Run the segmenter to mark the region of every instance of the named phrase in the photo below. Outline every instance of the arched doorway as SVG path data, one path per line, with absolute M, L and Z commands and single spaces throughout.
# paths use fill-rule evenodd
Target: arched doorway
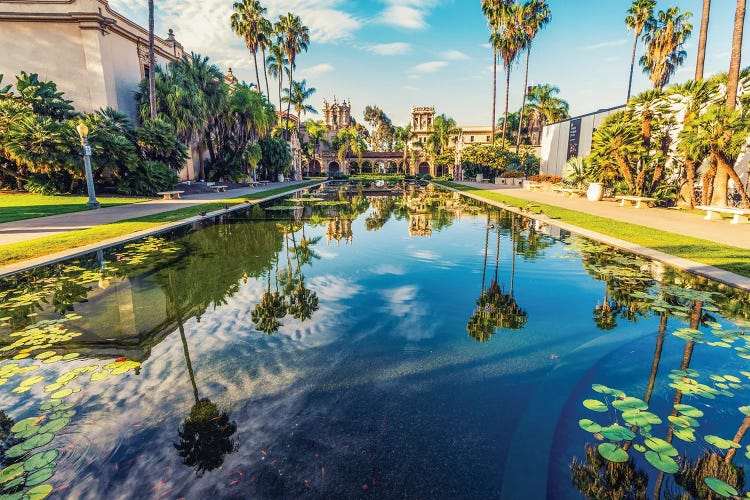
M 386 172 L 386 165 L 384 161 L 380 160 L 378 160 L 377 162 L 376 160 L 374 167 L 374 172 L 372 173 L 377 173 L 382 174 Z
M 388 161 L 386 169 L 386 173 L 390 174 L 394 174 L 398 172 L 398 166 L 396 162 L 394 161 Z
M 349 173 L 355 175 L 360 173 L 360 170 L 359 163 L 355 161 L 353 161 L 349 163 Z
M 339 163 L 334 161 L 334 162 L 329 163 L 328 168 L 329 175 L 330 174 L 332 174 L 340 172 L 340 167 Z
M 418 167 L 418 171 L 419 175 L 426 175 L 430 173 L 430 166 L 428 162 L 421 162 Z
M 309 165 L 309 173 L 313 175 L 321 173 L 322 169 L 320 162 L 317 160 L 312 160 Z
M 362 164 L 362 168 L 361 170 L 363 174 L 372 174 L 373 172 L 373 164 L 369 161 L 364 161 Z

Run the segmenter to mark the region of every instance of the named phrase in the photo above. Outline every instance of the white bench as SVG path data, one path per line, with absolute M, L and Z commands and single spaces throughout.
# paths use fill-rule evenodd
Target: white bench
M 229 186 L 223 185 L 211 185 L 210 188 L 213 192 L 225 192 L 228 187 Z
M 567 196 L 571 198 L 579 198 L 586 195 L 586 190 L 570 188 L 562 188 L 558 187 L 553 189 L 553 191 L 558 192 L 562 196 Z
M 257 181 L 257 184 L 264 186 L 270 184 L 270 181 L 264 180 L 260 180 L 262 181 Z
M 157 195 L 162 196 L 164 200 L 169 200 L 174 198 L 179 199 L 180 199 L 180 195 L 184 193 L 184 191 L 167 191 L 163 192 L 158 192 Z
M 627 201 L 628 202 L 634 203 L 635 208 L 638 209 L 642 208 L 641 203 L 646 203 L 651 202 L 657 200 L 655 198 L 635 196 L 616 196 L 615 199 L 620 200 L 620 206 L 625 206 Z
M 748 216 L 750 216 L 750 209 L 744 209 L 728 207 L 704 206 L 697 206 L 696 209 L 708 212 L 704 220 L 723 220 L 720 214 L 724 213 L 733 215 L 731 222 L 733 224 L 748 223 Z
M 543 190 L 545 186 L 544 184 L 531 182 L 527 182 L 523 185 L 528 191 L 532 191 Z

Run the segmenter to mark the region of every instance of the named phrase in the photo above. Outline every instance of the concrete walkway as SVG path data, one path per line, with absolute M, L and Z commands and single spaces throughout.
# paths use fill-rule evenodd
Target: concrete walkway
M 729 220 L 717 221 L 707 221 L 700 215 L 670 209 L 654 208 L 646 208 L 636 209 L 629 206 L 621 207 L 619 203 L 611 201 L 591 202 L 584 198 L 572 198 L 564 197 L 552 192 L 532 192 L 516 187 L 470 182 L 462 182 L 458 184 L 491 191 L 527 200 L 532 203 L 542 203 L 643 226 L 742 248 L 750 248 L 750 224 L 730 224 Z
M 275 183 L 260 187 L 235 189 L 220 193 L 210 193 L 191 196 L 177 200 L 156 200 L 145 202 L 78 212 L 4 223 L 0 224 L 0 246 L 93 227 L 99 225 L 156 214 L 220 200 L 245 196 L 282 187 L 290 187 L 302 184 L 302 182 L 286 182 L 282 183 Z

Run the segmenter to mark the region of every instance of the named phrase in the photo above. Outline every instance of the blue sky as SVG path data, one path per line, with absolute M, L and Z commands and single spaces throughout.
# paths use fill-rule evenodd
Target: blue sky
M 491 122 L 492 52 L 487 44 L 488 30 L 478 0 L 266 0 L 264 4 L 273 18 L 288 11 L 296 12 L 312 30 L 313 40 L 309 52 L 299 56 L 297 74 L 318 90 L 311 103 L 319 110 L 323 98 L 351 98 L 355 118 L 361 122 L 365 105 L 378 105 L 398 124 L 407 124 L 411 106 L 435 105 L 437 112 L 453 116 L 461 125 L 479 125 Z M 625 29 L 624 19 L 630 0 L 548 0 L 552 13 L 552 21 L 534 42 L 529 79 L 536 83 L 550 83 L 561 87 L 561 97 L 569 102 L 574 115 L 624 103 L 633 35 Z M 255 81 L 252 63 L 242 41 L 229 29 L 232 0 L 183 0 L 176 2 L 157 1 L 157 30 L 160 35 L 172 27 L 186 49 L 207 55 L 224 70 L 230 66 L 240 79 Z M 713 0 L 706 63 L 706 74 L 728 70 L 735 1 Z M 694 33 L 687 45 L 688 59 L 671 81 L 683 81 L 693 77 L 702 0 L 658 1 L 658 10 L 676 5 L 693 13 Z M 114 8 L 142 24 L 146 19 L 146 2 L 141 0 L 109 0 Z M 511 84 L 511 108 L 519 108 L 523 83 L 523 63 L 522 59 L 513 69 Z M 634 85 L 636 91 L 650 88 L 647 78 L 637 67 Z M 504 107 L 505 77 L 499 72 L 498 92 L 499 112 Z M 745 50 L 750 46 L 750 37 L 746 37 Z

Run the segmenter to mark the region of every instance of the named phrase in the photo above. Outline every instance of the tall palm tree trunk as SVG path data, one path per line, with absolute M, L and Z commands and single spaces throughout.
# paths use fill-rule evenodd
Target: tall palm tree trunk
M 506 143 L 507 120 L 508 118 L 509 104 L 509 94 L 510 80 L 511 70 L 509 66 L 506 70 L 506 86 L 505 107 L 504 120 L 502 132 L 502 146 L 504 150 Z
M 279 100 L 279 104 L 278 113 L 279 111 L 278 123 L 280 124 L 282 123 L 283 107 L 282 97 L 283 79 L 283 69 L 279 72 L 278 88 Z
M 707 39 L 708 29 L 710 14 L 711 0 L 703 0 L 703 4 L 698 52 L 695 77 L 696 82 L 703 79 Z
M 629 80 L 628 86 L 627 97 L 626 101 L 630 101 L 629 100 L 631 96 L 633 76 L 634 72 L 635 61 L 638 41 L 640 34 L 636 31 L 634 34 L 634 40 L 631 58 L 631 62 Z
M 493 93 L 492 116 L 492 145 L 496 144 L 495 143 L 496 127 L 496 107 L 497 85 L 497 70 L 498 52 L 495 48 L 493 58 Z
M 293 79 L 294 63 L 291 57 L 290 60 L 290 65 L 289 88 L 289 102 L 287 103 L 286 126 L 286 131 L 287 139 L 291 136 L 288 132 L 289 128 L 291 105 L 293 84 L 294 80 Z
M 256 76 L 257 89 L 258 93 L 262 93 L 262 88 L 260 83 L 259 72 L 257 57 L 257 50 L 253 50 L 255 51 L 252 51 Z
M 149 18 L 149 44 L 148 48 L 149 54 L 149 94 L 150 116 L 152 120 L 157 118 L 155 79 L 155 62 L 154 39 L 154 0 L 148 0 Z
M 487 217 L 486 226 L 485 243 L 484 258 L 482 278 L 482 294 L 484 294 L 485 289 L 486 269 L 487 265 L 488 249 L 489 242 L 490 220 L 490 216 L 488 212 Z
M 267 99 L 270 101 L 270 89 L 268 81 L 268 74 L 266 61 L 265 48 L 263 47 L 261 48 L 262 54 L 263 69 L 264 75 L 267 94 L 266 92 Z
M 726 105 L 728 109 L 732 110 L 736 109 L 737 94 L 739 82 L 739 77 L 741 62 L 741 54 L 746 6 L 746 0 L 737 0 L 737 8 L 736 8 L 734 29 L 732 43 L 732 51 L 729 72 L 727 87 L 727 100 Z
M 188 371 L 193 390 L 195 400 L 196 404 L 199 402 L 199 398 L 197 386 L 191 361 L 186 337 L 185 335 L 184 326 L 181 315 L 178 314 L 177 320 L 185 358 Z
M 668 322 L 668 318 L 667 314 L 662 314 L 653 358 L 649 380 L 643 401 L 647 403 L 650 401 L 653 392 L 660 363 L 660 361 L 664 343 L 665 334 Z
M 523 91 L 523 95 L 522 104 L 519 115 L 519 120 L 516 144 L 516 154 L 518 154 L 520 150 L 521 138 L 521 134 L 524 116 L 524 110 L 527 96 L 528 86 L 529 61 L 530 59 L 531 43 L 527 48 L 526 58 L 525 75 Z

